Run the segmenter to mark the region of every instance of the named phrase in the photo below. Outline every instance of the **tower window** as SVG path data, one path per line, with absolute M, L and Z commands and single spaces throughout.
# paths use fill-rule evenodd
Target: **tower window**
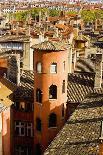
M 36 129 L 37 131 L 41 131 L 41 122 L 40 118 L 36 118 Z
M 57 86 L 55 85 L 51 85 L 49 88 L 49 99 L 57 99 Z
M 37 89 L 36 92 L 36 102 L 42 103 L 42 91 L 39 89 Z
M 52 63 L 50 67 L 50 73 L 57 73 L 57 63 Z
M 65 60 L 63 63 L 63 71 L 65 71 Z
M 56 127 L 57 123 L 57 117 L 55 113 L 51 113 L 49 116 L 49 127 Z
M 41 73 L 42 71 L 42 66 L 41 62 L 38 62 L 36 65 L 36 69 L 37 73 Z
M 63 103 L 62 110 L 62 117 L 64 117 L 64 105 Z
M 35 153 L 37 155 L 41 155 L 41 146 L 38 142 L 38 144 L 36 144 Z
M 19 107 L 20 105 L 19 109 L 22 111 L 25 111 L 25 102 L 20 102 Z
M 63 80 L 62 87 L 62 93 L 65 93 L 65 80 Z

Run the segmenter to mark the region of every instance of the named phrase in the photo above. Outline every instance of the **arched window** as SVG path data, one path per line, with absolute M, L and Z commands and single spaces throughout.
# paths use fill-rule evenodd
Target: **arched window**
M 37 89 L 36 92 L 36 102 L 42 103 L 42 91 L 39 89 Z
M 49 88 L 49 99 L 57 99 L 57 86 L 55 85 L 51 85 Z
M 40 118 L 36 118 L 36 129 L 37 131 L 41 131 L 41 119 Z
M 57 73 L 57 63 L 52 63 L 50 66 L 50 73 Z
M 63 80 L 62 85 L 62 93 L 65 93 L 65 80 Z
M 49 116 L 49 127 L 56 127 L 57 125 L 57 117 L 55 113 L 51 113 Z
M 42 66 L 41 62 L 38 62 L 36 65 L 36 71 L 37 73 L 41 73 L 42 71 Z

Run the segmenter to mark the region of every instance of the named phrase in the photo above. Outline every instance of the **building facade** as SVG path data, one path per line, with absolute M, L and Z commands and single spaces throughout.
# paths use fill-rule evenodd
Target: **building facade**
M 66 113 L 65 108 L 66 110 L 67 92 L 67 84 L 68 64 L 68 53 L 66 49 L 62 47 L 57 48 L 55 44 L 49 41 L 45 41 L 45 42 L 33 46 L 34 50 L 34 136 L 35 154 L 39 154 L 44 151 L 56 135 L 60 129 L 61 129 L 65 122 L 65 117 Z

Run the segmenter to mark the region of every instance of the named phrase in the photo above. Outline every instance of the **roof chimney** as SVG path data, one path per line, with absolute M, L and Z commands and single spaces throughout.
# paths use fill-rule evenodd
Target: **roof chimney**
M 101 121 L 101 131 L 100 138 L 98 138 L 102 141 L 100 142 L 103 142 L 103 121 Z
M 69 44 L 68 53 L 68 73 L 72 73 L 72 49 L 70 45 Z
M 95 78 L 94 87 L 97 88 L 101 88 L 102 80 L 102 53 L 96 53 L 95 58 Z

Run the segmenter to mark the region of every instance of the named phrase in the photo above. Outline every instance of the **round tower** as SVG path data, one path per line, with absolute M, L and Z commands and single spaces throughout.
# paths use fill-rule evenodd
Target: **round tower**
M 34 50 L 34 140 L 36 153 L 40 154 L 40 148 L 43 152 L 59 131 L 64 124 L 65 122 L 66 109 L 67 95 L 67 85 L 68 65 L 68 53 L 66 49 L 62 43 L 53 42 L 49 41 L 45 41 L 41 43 L 33 46 L 32 47 Z

